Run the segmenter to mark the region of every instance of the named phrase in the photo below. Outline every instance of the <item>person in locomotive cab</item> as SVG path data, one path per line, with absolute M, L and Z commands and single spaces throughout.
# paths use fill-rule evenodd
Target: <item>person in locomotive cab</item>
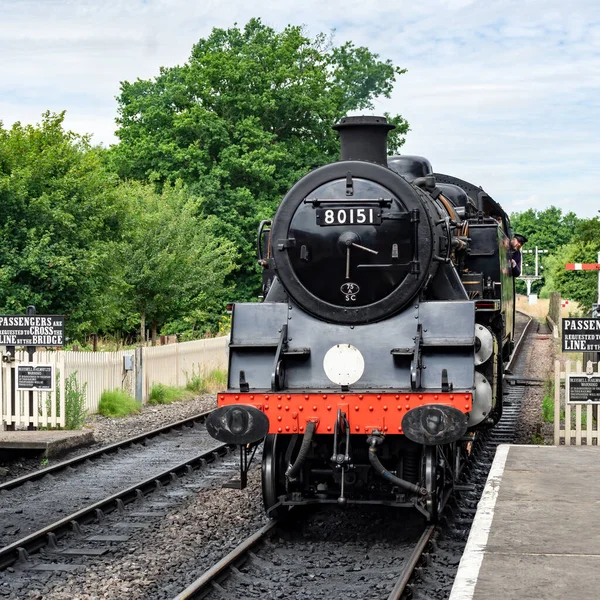
M 512 269 L 512 273 L 513 277 L 517 277 L 521 275 L 522 261 L 522 255 L 520 250 L 523 245 L 527 242 L 527 238 L 520 234 L 515 234 L 512 238 L 510 244 L 511 254 L 510 261 Z

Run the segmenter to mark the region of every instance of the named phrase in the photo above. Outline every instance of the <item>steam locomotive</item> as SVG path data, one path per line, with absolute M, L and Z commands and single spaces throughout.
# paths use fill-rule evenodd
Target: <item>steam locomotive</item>
M 512 350 L 514 327 L 514 282 L 510 267 L 510 224 L 504 211 L 483 189 L 455 177 L 434 173 L 428 160 L 414 156 L 387 156 L 387 133 L 394 127 L 382 117 L 345 117 L 335 127 L 341 138 L 341 160 L 310 172 L 287 192 L 272 221 L 261 222 L 258 239 L 259 262 L 263 269 L 264 299 L 261 303 L 237 303 L 233 307 L 227 390 L 218 394 L 218 406 L 206 426 L 216 440 L 240 445 L 240 475 L 229 487 L 244 488 L 252 458 L 262 440 L 262 494 L 266 511 L 275 518 L 285 516 L 291 506 L 313 504 L 381 504 L 419 509 L 430 521 L 436 519 L 445 495 L 456 480 L 476 431 L 496 425 L 502 413 L 503 363 Z

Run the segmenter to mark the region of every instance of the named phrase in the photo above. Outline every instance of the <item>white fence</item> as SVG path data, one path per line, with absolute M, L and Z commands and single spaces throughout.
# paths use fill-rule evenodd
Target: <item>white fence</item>
M 0 426 L 27 426 L 31 424 L 36 427 L 65 427 L 65 378 L 64 353 L 48 352 L 37 352 L 32 362 L 38 365 L 51 365 L 54 379 L 52 391 L 17 391 L 16 371 L 19 365 L 26 365 L 30 363 L 28 356 L 25 351 L 16 351 L 14 362 L 3 362 L 0 371 Z
M 86 385 L 86 402 L 85 407 L 89 413 L 97 412 L 99 402 L 103 391 L 108 390 L 123 389 L 131 395 L 134 395 L 134 371 L 124 371 L 124 356 L 133 356 L 134 350 L 114 352 L 58 352 L 64 356 L 66 377 L 75 372 L 77 381 L 80 386 Z
M 143 399 L 147 400 L 152 385 L 160 383 L 171 386 L 184 386 L 195 374 L 205 375 L 215 369 L 227 370 L 227 337 L 217 337 L 170 345 L 153 347 L 146 347 L 142 349 L 143 381 Z
M 75 372 L 79 386 L 86 385 L 86 408 L 89 413 L 97 412 L 102 393 L 106 390 L 123 389 L 135 397 L 136 378 L 141 388 L 141 401 L 146 403 L 153 384 L 160 383 L 172 386 L 183 386 L 195 375 L 205 375 L 216 369 L 227 370 L 228 337 L 214 338 L 138 349 L 138 360 L 134 360 L 135 350 L 115 352 L 39 352 L 35 354 L 35 362 L 41 364 L 53 364 L 58 374 L 60 394 L 58 412 L 56 402 L 51 402 L 49 397 L 57 392 L 34 392 L 33 406 L 30 411 L 29 392 L 11 391 L 15 364 L 28 361 L 25 352 L 17 352 L 15 363 L 2 363 L 0 382 L 0 425 L 29 425 L 53 427 L 64 426 L 65 410 L 65 379 Z M 129 356 L 135 370 L 125 370 L 124 356 Z M 141 353 L 141 369 L 139 358 Z
M 581 360 L 574 363 L 569 360 L 565 362 L 565 371 L 561 370 L 560 362 L 556 360 L 555 365 L 554 404 L 554 445 L 600 445 L 599 404 L 583 403 L 571 404 L 566 401 L 566 388 L 569 374 L 585 374 L 589 375 L 598 374 L 600 363 L 587 362 L 584 371 Z

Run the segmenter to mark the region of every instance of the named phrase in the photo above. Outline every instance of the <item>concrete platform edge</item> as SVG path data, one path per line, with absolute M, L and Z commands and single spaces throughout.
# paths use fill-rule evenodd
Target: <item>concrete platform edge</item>
M 492 524 L 495 507 L 499 489 L 509 451 L 511 447 L 510 445 L 500 445 L 497 449 L 476 514 L 450 595 L 449 600 L 472 600 L 479 575 L 479 573 Z

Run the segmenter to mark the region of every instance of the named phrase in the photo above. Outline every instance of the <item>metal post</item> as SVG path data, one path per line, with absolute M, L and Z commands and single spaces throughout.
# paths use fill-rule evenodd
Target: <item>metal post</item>
M 32 389 L 28 394 L 29 396 L 29 417 L 30 421 L 27 427 L 28 430 L 35 430 L 36 428 L 32 422 L 34 410 L 34 393 Z M 33 363 L 36 350 L 36 346 L 27 346 L 26 350 L 28 354 L 29 363 Z M 36 308 L 33 304 L 27 307 L 27 316 L 34 316 L 36 313 Z
M 600 306 L 600 267 L 598 267 L 598 303 Z M 600 252 L 598 252 L 598 264 L 600 264 Z
M 142 357 L 143 347 L 135 347 L 135 361 L 134 365 L 135 383 L 135 400 L 141 404 L 143 403 L 143 364 Z
M 535 276 L 538 277 L 538 263 L 539 265 L 538 258 L 538 248 L 536 245 L 535 250 Z

